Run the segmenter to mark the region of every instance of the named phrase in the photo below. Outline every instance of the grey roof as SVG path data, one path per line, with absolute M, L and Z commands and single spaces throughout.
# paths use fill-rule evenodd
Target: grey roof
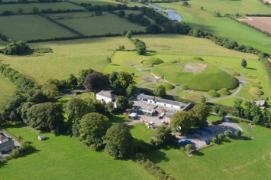
M 114 95 L 111 90 L 103 90 L 97 93 L 97 94 L 102 96 L 110 98 L 114 98 Z
M 153 96 L 142 94 L 140 94 L 136 97 L 139 99 L 143 99 L 152 100 L 159 103 L 169 104 L 171 105 L 180 106 L 183 110 L 183 108 L 185 109 L 191 106 L 191 103 L 185 103 L 177 101 L 169 100 L 170 99 L 165 99 Z

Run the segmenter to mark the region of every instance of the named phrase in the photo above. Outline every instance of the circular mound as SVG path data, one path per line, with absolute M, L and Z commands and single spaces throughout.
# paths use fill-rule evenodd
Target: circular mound
M 173 83 L 178 84 L 189 89 L 194 90 L 204 91 L 215 90 L 220 90 L 224 88 L 229 90 L 234 89 L 238 86 L 238 81 L 235 77 L 224 71 L 214 66 L 204 64 L 194 63 L 191 67 L 191 63 L 182 65 L 179 65 L 167 63 L 163 63 L 154 67 L 152 71 L 157 75 L 162 76 L 169 81 Z
M 143 60 L 141 63 L 145 66 L 151 66 L 158 65 L 164 63 L 164 61 L 158 58 L 151 58 L 149 59 Z

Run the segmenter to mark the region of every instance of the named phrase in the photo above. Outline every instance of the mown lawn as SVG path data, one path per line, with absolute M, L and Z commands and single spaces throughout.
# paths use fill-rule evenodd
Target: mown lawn
M 16 90 L 16 88 L 14 84 L 12 83 L 7 79 L 1 75 L 0 76 L 0 108 L 2 108 L 8 100 L 9 98 L 13 96 Z
M 94 179 L 140 179 L 155 179 L 150 175 L 138 164 L 132 161 L 125 161 L 115 160 L 104 152 L 94 152 L 78 141 L 78 139 L 67 136 L 55 136 L 51 134 L 45 134 L 50 138 L 47 140 L 42 142 L 37 140 L 38 132 L 30 128 L 22 127 L 11 127 L 6 129 L 14 135 L 23 137 L 25 141 L 30 141 L 37 148 L 37 152 L 27 156 L 13 160 L 8 161 L 7 164 L 0 168 L 0 179 L 23 179 L 28 180 L 31 176 L 31 179 Z
M 145 27 L 132 23 L 125 19 L 119 17 L 113 14 L 103 12 L 103 14 L 99 16 L 97 16 L 92 13 L 87 12 L 85 13 L 72 13 L 56 14 L 50 15 L 50 17 L 63 24 L 74 29 L 84 35 L 91 36 L 96 35 L 117 34 L 122 34 L 123 32 L 131 30 L 136 31 L 145 31 Z
M 14 40 L 24 40 L 22 41 L 37 39 L 59 38 L 62 37 L 72 37 L 76 36 L 76 35 L 69 31 L 57 25 L 38 15 L 16 15 L 14 16 L 4 16 L 0 17 L 0 33 L 1 33 Z
M 2 13 L 6 11 L 10 11 L 14 13 L 18 13 L 18 10 L 21 9 L 22 11 L 22 13 L 31 13 L 33 12 L 33 8 L 38 8 L 40 11 L 45 10 L 51 9 L 52 10 L 83 10 L 84 8 L 80 6 L 78 6 L 68 2 L 58 2 L 54 3 L 36 3 L 18 4 L 4 4 L 0 6 L 0 13 Z
M 215 7 L 212 3 L 208 3 L 199 0 L 194 3 L 194 1 L 189 2 L 191 5 L 191 7 L 185 7 L 180 4 L 182 3 L 168 3 L 160 4 L 161 6 L 177 10 L 177 11 L 183 18 L 185 22 L 199 28 L 209 32 L 213 33 L 218 36 L 225 37 L 238 42 L 242 44 L 254 47 L 265 52 L 271 53 L 271 38 L 264 34 L 256 30 L 245 25 L 239 23 L 231 19 L 222 17 L 214 17 L 214 10 L 210 10 Z M 253 12 L 247 10 L 253 9 L 255 7 L 252 5 L 248 5 L 249 7 L 242 10 L 239 5 L 239 8 L 233 4 L 240 2 L 250 4 L 251 2 L 256 3 L 261 3 L 256 0 L 244 1 L 245 0 L 239 1 L 229 1 L 223 0 L 225 5 L 220 4 L 220 9 L 224 9 L 231 14 L 232 11 L 228 9 L 240 9 L 240 12 L 251 13 Z M 260 5 L 256 7 L 262 6 L 260 7 L 265 10 L 262 11 L 265 12 L 270 8 Z M 207 0 L 209 1 L 216 2 L 216 5 L 222 1 L 214 0 Z M 203 6 L 206 10 L 205 12 L 199 9 Z M 215 10 L 219 11 L 219 9 Z M 204 3 L 204 5 L 201 4 Z
M 242 180 L 263 179 L 271 179 L 271 144 L 269 140 L 271 133 L 270 129 L 263 128 L 258 126 L 255 128 L 248 130 L 246 124 L 241 124 L 246 130 L 247 136 L 253 136 L 254 140 L 234 140 L 228 143 L 224 143 L 223 145 L 216 145 L 205 149 L 196 155 L 189 157 L 180 149 L 162 149 L 151 155 L 151 159 L 158 165 L 162 167 L 164 170 L 177 179 L 192 179 L 238 179 Z

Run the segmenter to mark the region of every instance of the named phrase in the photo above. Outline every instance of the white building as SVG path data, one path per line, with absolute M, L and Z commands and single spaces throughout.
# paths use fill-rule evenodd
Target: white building
M 173 110 L 178 111 L 184 111 L 190 109 L 192 105 L 191 103 L 184 103 L 176 101 L 165 99 L 157 97 L 147 95 L 143 94 L 139 94 L 137 97 L 137 100 L 146 102 L 153 105 L 158 105 L 156 106 L 162 107 Z
M 109 103 L 113 103 L 115 108 L 116 106 L 116 97 L 111 90 L 104 90 L 100 91 L 100 92 L 96 94 L 96 100 L 103 103 L 107 104 Z

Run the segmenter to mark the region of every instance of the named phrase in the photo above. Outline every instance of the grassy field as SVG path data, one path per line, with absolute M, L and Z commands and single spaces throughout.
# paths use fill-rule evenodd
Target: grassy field
M 58 2 L 54 3 L 36 3 L 18 4 L 5 4 L 0 6 L 0 13 L 2 13 L 6 11 L 10 11 L 14 13 L 18 13 L 18 10 L 21 9 L 22 11 L 22 13 L 29 13 L 33 12 L 33 8 L 38 8 L 40 11 L 45 10 L 51 9 L 52 10 L 83 10 L 84 8 L 80 6 L 78 6 L 68 2 Z
M 94 35 L 115 34 L 123 33 L 123 32 L 131 30 L 138 31 L 144 31 L 145 29 L 144 27 L 136 24 L 134 24 L 125 19 L 120 18 L 117 16 L 113 14 L 109 13 L 104 13 L 100 16 L 97 16 L 91 13 L 68 13 L 63 14 L 56 14 L 50 15 L 50 17 L 65 25 L 70 27 L 83 34 L 83 35 L 87 35 L 89 36 Z
M 23 137 L 25 141 L 30 141 L 37 148 L 37 152 L 28 156 L 9 161 L 8 163 L 0 168 L 0 179 L 7 179 L 14 180 L 19 178 L 22 180 L 31 178 L 32 179 L 67 179 L 71 180 L 80 178 L 81 179 L 127 179 L 128 176 L 131 179 L 155 179 L 150 175 L 138 164 L 132 161 L 121 161 L 115 160 L 104 152 L 94 152 L 78 141 L 78 139 L 65 136 L 55 136 L 51 134 L 45 134 L 50 138 L 46 141 L 38 141 L 36 137 L 40 134 L 33 129 L 27 128 L 14 128 L 7 128 L 8 131 L 14 135 Z
M 113 52 L 118 46 L 123 45 L 128 49 L 133 47 L 129 40 L 122 37 L 116 38 L 97 38 L 81 40 L 52 42 L 36 44 L 33 45 L 36 47 L 48 47 L 53 49 L 53 53 L 49 53 L 41 55 L 25 56 L 6 56 L 0 55 L 0 59 L 4 60 L 4 63 L 7 63 L 22 73 L 27 75 L 31 77 L 39 83 L 43 83 L 50 79 L 54 78 L 61 79 L 65 79 L 72 73 L 77 74 L 80 70 L 84 69 L 91 68 L 102 71 L 107 64 L 106 58 L 111 56 Z
M 2 33 L 11 38 L 15 40 L 23 40 L 40 39 L 44 39 L 60 37 L 72 37 L 76 35 L 67 30 L 53 23 L 38 15 L 17 15 L 15 16 L 4 16 L 0 17 L 0 33 Z
M 0 88 L 1 86 L 0 91 L 0 108 L 2 108 L 10 97 L 12 97 L 12 96 L 15 92 L 16 88 L 14 84 L 12 84 L 9 80 L 4 77 L 0 75 Z
M 208 3 L 198 0 L 194 1 L 191 1 L 191 7 L 185 7 L 178 3 L 168 3 L 160 4 L 161 6 L 177 10 L 177 11 L 183 18 L 185 22 L 199 28 L 213 33 L 218 36 L 229 38 L 238 42 L 242 44 L 254 47 L 265 52 L 271 53 L 271 38 L 264 34 L 252 28 L 245 25 L 239 23 L 231 19 L 223 17 L 215 17 L 213 12 L 212 7 L 217 7 L 212 3 Z M 258 8 L 264 9 L 263 12 L 267 11 L 269 10 L 269 14 L 271 9 L 269 8 L 262 5 L 260 3 L 258 0 L 243 1 L 229 1 L 223 0 L 226 5 L 224 6 L 222 5 L 223 3 L 220 4 L 221 1 L 217 0 L 207 0 L 219 4 L 220 9 L 223 9 L 231 14 L 232 9 L 241 9 L 240 12 L 247 13 L 252 13 L 251 11 L 247 11 L 254 8 L 253 4 L 256 3 Z M 233 6 L 234 3 L 241 3 L 248 4 L 245 9 L 237 6 Z M 204 7 L 206 11 L 199 10 L 204 2 Z M 216 10 L 220 11 L 219 9 Z
M 242 180 L 263 179 L 271 179 L 271 144 L 269 140 L 271 133 L 270 129 L 263 128 L 258 126 L 255 128 L 248 130 L 247 124 L 242 124 L 242 126 L 246 131 L 246 135 L 255 137 L 253 140 L 232 140 L 231 142 L 218 145 L 204 149 L 199 154 L 189 158 L 184 152 L 179 149 L 163 149 L 151 155 L 151 159 L 158 165 L 164 169 L 171 175 L 177 179 L 238 179 Z

